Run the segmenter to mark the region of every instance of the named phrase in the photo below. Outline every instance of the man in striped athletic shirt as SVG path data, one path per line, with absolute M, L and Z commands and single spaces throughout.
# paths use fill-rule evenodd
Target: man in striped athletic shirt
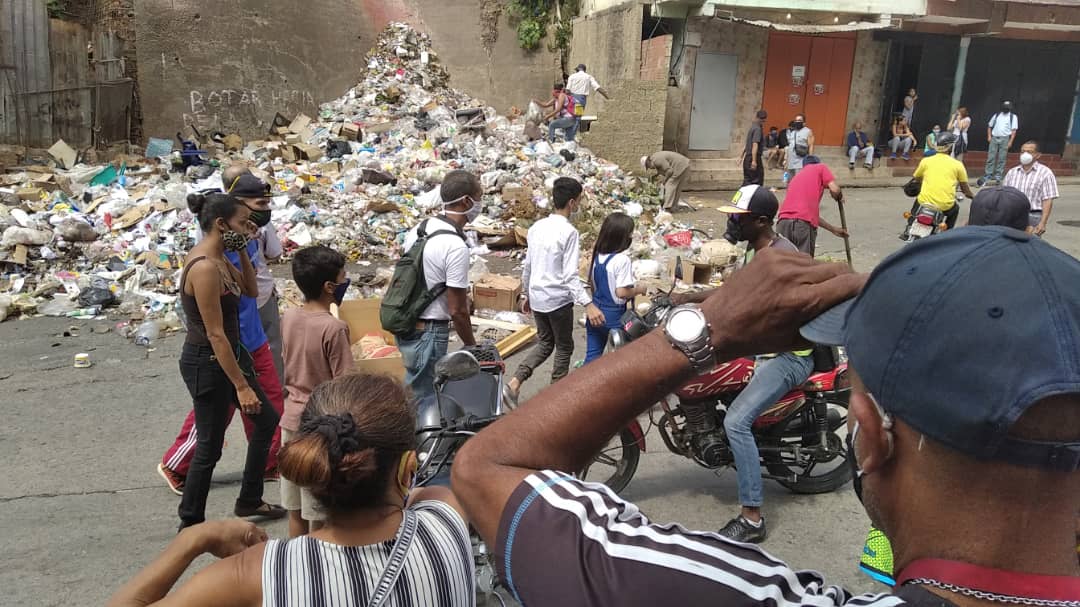
M 453 466 L 453 488 L 473 523 L 495 554 L 502 579 L 523 605 L 557 605 L 872 606 L 964 607 L 1008 603 L 1060 607 L 1080 606 L 1080 570 L 1072 543 L 1080 480 L 1080 262 L 1024 232 L 996 227 L 966 227 L 909 245 L 881 263 L 866 280 L 837 264 L 821 264 L 802 254 L 765 250 L 697 309 L 677 307 L 666 316 L 667 324 L 552 386 L 466 443 Z M 809 340 L 846 346 L 852 368 L 847 459 L 856 471 L 854 486 L 873 523 L 893 541 L 897 585 L 891 593 L 855 596 L 812 571 L 794 569 L 755 546 L 671 524 L 658 525 L 602 485 L 581 482 L 561 471 L 581 470 L 618 430 L 706 366 L 712 354 L 719 359 L 805 347 L 800 332 Z M 695 313 L 705 317 L 698 329 L 708 337 L 703 344 L 692 329 Z

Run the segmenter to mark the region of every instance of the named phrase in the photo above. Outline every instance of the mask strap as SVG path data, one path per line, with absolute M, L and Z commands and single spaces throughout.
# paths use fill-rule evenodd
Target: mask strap
M 455 204 L 463 200 L 467 199 L 471 201 L 474 207 L 477 203 L 470 195 L 465 195 L 450 201 L 444 201 L 442 204 L 444 214 L 461 215 L 467 215 L 469 211 L 454 211 L 446 210 L 447 206 Z

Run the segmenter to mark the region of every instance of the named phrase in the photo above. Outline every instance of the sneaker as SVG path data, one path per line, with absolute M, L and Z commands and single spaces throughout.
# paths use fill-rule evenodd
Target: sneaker
M 268 520 L 281 519 L 288 515 L 288 511 L 281 506 L 263 502 L 256 506 L 242 506 L 237 504 L 234 509 L 234 514 L 239 518 L 257 517 Z
M 739 542 L 750 543 L 760 543 L 766 540 L 767 534 L 766 524 L 763 516 L 760 526 L 756 526 L 741 515 L 730 521 L 722 528 L 718 532 L 720 536 Z
M 854 170 L 855 166 L 855 163 L 853 162 L 849 162 L 849 170 Z
M 185 477 L 159 463 L 157 466 L 157 472 L 165 481 L 172 492 L 179 496 L 183 495 L 185 483 Z
M 988 179 L 984 176 L 985 177 L 980 177 L 976 182 L 977 187 L 982 187 L 986 184 L 987 180 Z
M 280 481 L 280 473 L 277 467 L 267 470 L 264 474 L 264 482 L 276 482 Z
M 904 154 L 901 156 L 904 161 L 909 161 L 910 159 L 910 155 L 908 154 Z
M 897 157 L 898 156 L 894 153 L 892 153 L 889 158 L 892 160 L 895 160 Z

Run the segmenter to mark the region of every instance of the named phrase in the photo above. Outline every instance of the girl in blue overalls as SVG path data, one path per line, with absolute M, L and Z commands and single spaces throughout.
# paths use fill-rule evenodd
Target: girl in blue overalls
M 609 330 L 620 326 L 620 319 L 627 306 L 627 301 L 636 295 L 645 293 L 644 287 L 635 286 L 630 257 L 624 253 L 630 248 L 636 223 L 626 214 L 617 212 L 608 216 L 603 223 L 593 251 L 589 281 L 593 297 L 593 302 L 603 312 L 605 319 L 604 326 L 587 325 L 587 350 L 585 364 L 602 355 L 607 341 Z

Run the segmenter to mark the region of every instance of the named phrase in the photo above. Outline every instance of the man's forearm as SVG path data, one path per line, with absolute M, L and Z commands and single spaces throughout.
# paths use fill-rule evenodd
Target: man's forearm
M 1053 199 L 1048 199 L 1043 201 L 1042 214 L 1040 222 L 1041 225 L 1044 229 L 1048 223 L 1051 214 L 1054 201 Z
M 653 331 L 618 351 L 607 354 L 589 365 L 589 373 L 574 373 L 542 391 L 529 402 L 469 441 L 471 447 L 488 455 L 492 464 L 528 469 L 580 470 L 599 452 L 609 438 L 685 380 L 691 373 L 687 357 L 673 348 L 660 331 Z M 642 361 L 648 361 L 648 372 L 642 372 Z M 562 432 L 566 428 L 578 428 L 576 433 Z
M 455 331 L 462 341 L 463 345 L 470 346 L 475 345 L 475 338 L 472 330 L 471 317 L 467 309 L 462 311 L 456 311 L 452 313 L 452 320 Z
M 204 552 L 196 528 L 188 528 L 175 537 L 162 554 L 115 593 L 107 603 L 108 607 L 140 607 L 151 604 L 162 599 L 169 591 L 194 560 Z

